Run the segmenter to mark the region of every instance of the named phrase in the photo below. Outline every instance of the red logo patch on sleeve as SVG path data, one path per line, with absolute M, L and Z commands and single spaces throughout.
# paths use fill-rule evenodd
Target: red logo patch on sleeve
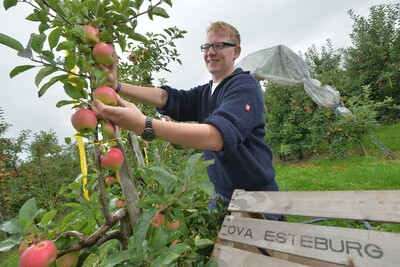
M 251 107 L 249 106 L 251 105 L 247 104 L 245 105 L 245 109 L 248 113 L 249 112 Z

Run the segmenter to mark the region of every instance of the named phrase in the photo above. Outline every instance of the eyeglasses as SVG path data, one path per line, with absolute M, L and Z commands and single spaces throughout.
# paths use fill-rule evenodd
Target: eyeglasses
M 211 47 L 215 50 L 221 50 L 225 47 L 233 47 L 238 46 L 232 43 L 226 42 L 215 42 L 217 43 L 209 44 L 204 44 L 200 46 L 201 51 L 204 52 L 208 51 Z

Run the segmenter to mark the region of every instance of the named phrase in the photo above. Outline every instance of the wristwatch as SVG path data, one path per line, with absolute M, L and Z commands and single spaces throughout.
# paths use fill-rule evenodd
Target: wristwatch
M 155 136 L 154 131 L 152 126 L 152 122 L 153 118 L 148 116 L 146 118 L 146 122 L 144 130 L 141 134 L 141 136 L 143 139 L 147 141 L 151 141 L 155 139 Z

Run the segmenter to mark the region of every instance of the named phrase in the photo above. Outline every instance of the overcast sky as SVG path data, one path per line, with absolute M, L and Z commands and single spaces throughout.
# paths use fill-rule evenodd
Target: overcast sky
M 173 0 L 173 8 L 165 7 L 171 18 L 167 19 L 158 19 L 154 22 L 148 22 L 145 27 L 139 24 L 140 33 L 148 31 L 158 32 L 167 27 L 174 26 L 188 31 L 185 38 L 176 42 L 178 51 L 181 55 L 183 65 L 175 64 L 171 65 L 172 74 L 160 73 L 156 77 L 166 77 L 169 84 L 175 87 L 185 89 L 207 82 L 211 78 L 205 67 L 199 47 L 205 41 L 206 29 L 211 21 L 222 20 L 232 24 L 240 31 L 242 39 L 242 53 L 237 62 L 245 56 L 255 51 L 280 44 L 286 45 L 295 52 L 304 52 L 314 44 L 319 48 L 330 38 L 335 48 L 351 46 L 349 35 L 352 31 L 352 21 L 348 14 L 348 10 L 353 9 L 357 15 L 368 16 L 370 7 L 381 4 L 398 3 L 398 1 L 358 0 L 267 0 Z M 54 106 L 59 100 L 68 99 L 64 92 L 61 84 L 51 87 L 41 99 L 37 97 L 38 88 L 33 84 L 37 69 L 31 70 L 10 79 L 9 73 L 15 66 L 34 63 L 26 59 L 18 57 L 16 51 L 0 44 L 0 80 L 2 85 L 0 89 L 0 104 L 6 122 L 12 125 L 6 133 L 6 137 L 17 137 L 21 130 L 29 129 L 34 132 L 54 130 L 62 143 L 65 137 L 72 136 L 75 132 L 70 122 L 70 117 L 73 112 L 68 105 L 59 109 Z M 27 4 L 21 3 L 5 12 L 2 3 L 0 9 L 0 33 L 6 34 L 18 40 L 25 46 L 31 33 L 37 32 L 37 25 L 24 19 L 32 11 Z

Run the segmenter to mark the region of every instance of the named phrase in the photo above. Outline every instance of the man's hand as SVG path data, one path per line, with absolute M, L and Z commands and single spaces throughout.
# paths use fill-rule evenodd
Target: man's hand
M 136 105 L 125 100 L 118 96 L 118 104 L 121 106 L 117 107 L 109 106 L 104 104 L 100 101 L 95 99 L 91 104 L 91 107 L 96 116 L 113 122 L 115 124 L 124 129 L 132 131 L 138 134 L 142 133 L 145 127 L 146 116 L 138 109 Z

